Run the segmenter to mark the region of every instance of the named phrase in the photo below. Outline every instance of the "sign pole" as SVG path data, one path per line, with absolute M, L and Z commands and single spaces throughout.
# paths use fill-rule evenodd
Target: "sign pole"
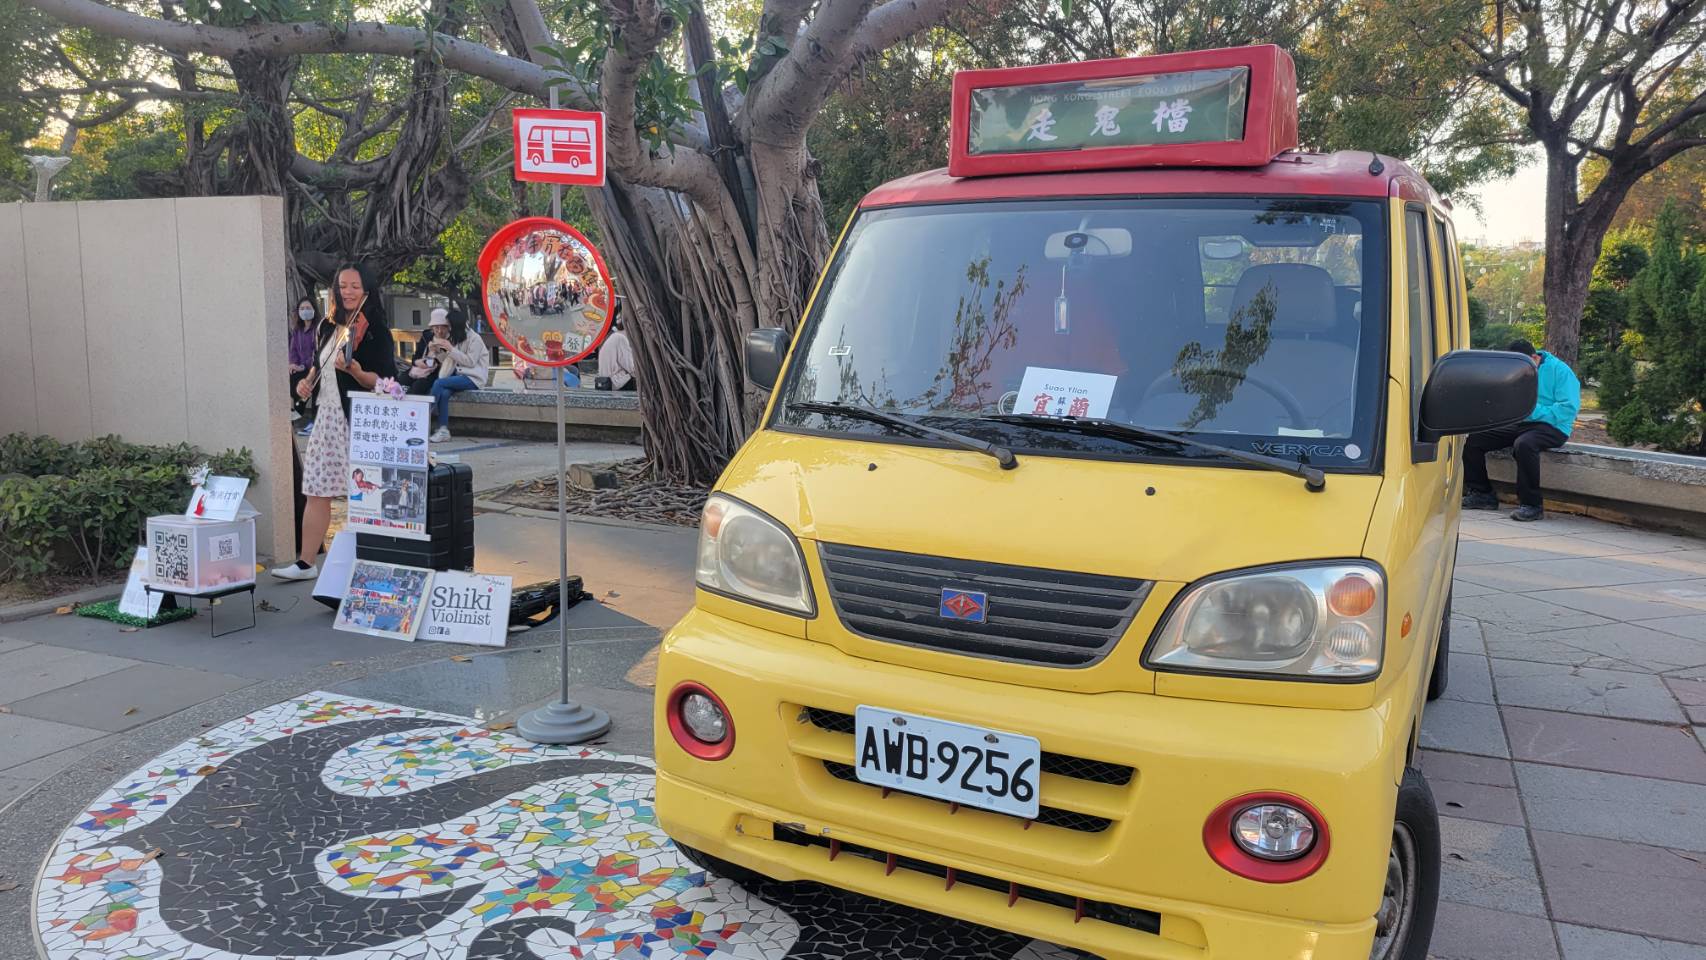
M 521 718 L 517 723 L 516 732 L 532 742 L 552 744 L 579 744 L 598 738 L 609 731 L 611 722 L 607 712 L 575 703 L 569 697 L 569 651 L 567 617 L 569 601 L 568 574 L 568 522 L 566 506 L 566 456 L 564 375 L 561 369 L 552 367 L 556 398 L 556 435 L 558 459 L 557 491 L 559 530 L 559 600 L 558 604 L 560 689 L 558 701 L 539 708 Z M 561 220 L 561 184 L 554 182 L 551 186 L 551 215 L 553 220 Z M 558 89 L 553 85 L 549 90 L 550 108 L 558 107 Z

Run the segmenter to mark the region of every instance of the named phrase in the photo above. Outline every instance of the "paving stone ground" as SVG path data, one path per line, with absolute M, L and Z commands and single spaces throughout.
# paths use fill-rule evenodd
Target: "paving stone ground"
M 1440 805 L 1446 858 L 1441 911 L 1431 955 L 1439 960 L 1706 960 L 1706 710 L 1706 542 L 1553 514 L 1533 525 L 1512 522 L 1499 513 L 1471 513 L 1462 525 L 1455 584 L 1450 687 L 1423 717 L 1421 765 Z
M 1706 680 L 1706 542 L 1564 516 L 1524 525 L 1484 512 L 1464 517 L 1455 584 L 1450 689 L 1424 716 L 1421 761 L 1441 809 L 1446 858 L 1443 898 L 1431 956 L 1449 960 L 1706 960 Z M 0 628 L 0 960 L 33 960 L 26 918 L 31 874 L 73 817 L 128 772 L 202 730 L 302 693 L 320 689 L 486 720 L 510 714 L 550 694 L 545 638 L 518 641 L 510 651 L 449 663 L 455 651 L 331 633 L 311 604 L 293 605 L 304 589 L 268 586 L 266 595 L 285 612 L 262 615 L 262 629 L 209 644 L 202 619 L 133 635 L 63 616 Z M 649 742 L 649 657 L 657 632 L 690 604 L 691 532 L 580 523 L 571 555 L 603 602 L 575 610 L 573 625 L 586 643 L 575 680 L 589 699 L 618 714 L 619 751 L 639 755 Z M 554 575 L 554 523 L 520 514 L 487 514 L 480 521 L 482 557 L 526 576 Z

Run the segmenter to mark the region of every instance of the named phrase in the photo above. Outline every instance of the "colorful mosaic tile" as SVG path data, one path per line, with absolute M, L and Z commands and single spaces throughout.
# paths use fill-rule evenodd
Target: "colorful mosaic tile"
M 538 746 L 463 718 L 315 693 L 231 721 L 169 751 L 108 790 L 65 830 L 38 881 L 35 897 L 40 937 L 49 960 L 246 960 L 254 958 L 336 956 L 350 960 L 480 960 L 596 958 L 919 960 L 956 956 L 1041 960 L 1069 956 L 1021 938 L 812 885 L 765 884 L 750 891 L 687 863 L 655 822 L 650 761 L 583 748 Z M 891 931 L 904 926 L 917 942 L 899 943 Z

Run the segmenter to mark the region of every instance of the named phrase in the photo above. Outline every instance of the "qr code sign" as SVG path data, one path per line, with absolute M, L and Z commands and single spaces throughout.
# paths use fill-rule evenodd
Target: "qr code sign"
M 226 535 L 212 538 L 209 544 L 211 559 L 219 561 L 235 558 L 238 554 L 238 537 L 234 535 Z
M 152 569 L 150 579 L 154 582 L 173 585 L 188 585 L 190 581 L 191 538 L 187 532 L 174 530 L 154 530 L 149 554 Z

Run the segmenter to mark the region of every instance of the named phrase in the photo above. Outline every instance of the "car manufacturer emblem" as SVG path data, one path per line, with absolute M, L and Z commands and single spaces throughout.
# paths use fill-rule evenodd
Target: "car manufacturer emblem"
M 979 623 L 985 622 L 987 610 L 987 597 L 985 593 L 943 587 L 940 594 L 939 615 L 945 619 Z

